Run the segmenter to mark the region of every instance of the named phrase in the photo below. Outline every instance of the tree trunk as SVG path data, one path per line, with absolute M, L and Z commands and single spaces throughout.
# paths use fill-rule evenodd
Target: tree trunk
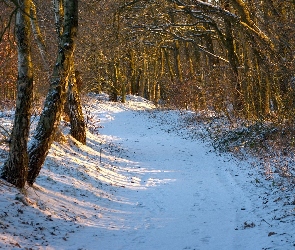
M 110 101 L 117 102 L 118 100 L 119 91 L 118 93 L 119 77 L 119 62 L 114 59 L 113 63 L 110 65 L 111 69 L 113 72 L 112 78 L 113 82 L 113 84 L 110 91 L 109 98 Z
M 171 82 L 174 82 L 174 73 L 169 59 L 169 55 L 167 50 L 169 49 L 163 48 L 164 53 L 167 65 L 167 66 L 169 73 Z
M 180 41 L 176 40 L 174 42 L 174 57 L 175 69 L 174 71 L 177 77 L 177 79 L 179 82 L 183 82 L 182 71 L 181 67 L 180 54 L 180 47 L 179 42 Z
M 68 115 L 70 119 L 71 128 L 70 133 L 74 138 L 80 142 L 85 145 L 86 143 L 86 131 L 85 129 L 86 127 L 83 114 L 82 109 L 79 93 L 78 89 L 79 83 L 81 80 L 77 71 L 76 70 L 69 82 L 67 99 L 66 106 L 67 104 L 66 110 Z
M 138 93 L 138 89 L 136 83 L 136 67 L 134 51 L 131 48 L 128 52 L 127 57 L 128 55 L 128 63 L 129 61 L 127 68 L 127 84 L 130 85 L 130 90 L 131 94 L 135 95 Z
M 10 149 L 7 161 L 5 162 L 2 174 L 2 177 L 14 185 L 19 188 L 23 188 L 27 180 L 28 160 L 27 143 L 29 134 L 32 98 L 33 92 L 33 76 L 31 58 L 30 23 L 30 19 L 29 15 L 30 11 L 30 0 L 19 1 L 19 7 L 16 19 L 16 32 L 18 52 L 18 78 L 17 82 L 18 86 L 14 124 L 11 136 Z
M 233 34 L 232 25 L 229 19 L 225 17 L 224 19 L 225 29 L 225 46 L 227 50 L 229 63 L 230 63 L 233 73 L 232 80 L 234 81 L 235 85 L 234 94 L 234 98 L 233 103 L 235 111 L 239 112 L 243 109 L 243 105 L 242 88 L 241 84 L 239 80 L 239 70 L 238 72 L 239 61 L 235 51 L 234 39 Z
M 75 43 L 74 43 L 76 36 L 78 24 L 78 0 L 64 0 L 64 18 L 63 31 L 60 42 L 58 55 L 51 79 L 50 89 L 46 98 L 43 110 L 34 135 L 30 144 L 29 151 L 29 163 L 28 182 L 31 186 L 35 181 L 39 173 L 47 155 L 60 120 L 61 113 L 63 108 L 66 94 L 68 78 L 71 71 Z
M 239 69 L 238 71 L 239 64 L 238 55 L 237 57 L 236 51 L 233 32 L 233 29 L 231 21 L 227 16 L 224 16 L 223 18 L 225 29 L 225 37 L 224 44 L 226 48 L 228 56 L 228 60 L 232 69 L 233 73 L 232 80 L 235 84 L 234 93 L 233 98 L 234 96 L 233 102 L 234 110 L 239 112 L 243 109 L 242 90 L 241 82 L 239 80 Z M 229 0 L 225 0 L 220 2 L 223 4 L 225 10 L 230 11 L 230 7 Z

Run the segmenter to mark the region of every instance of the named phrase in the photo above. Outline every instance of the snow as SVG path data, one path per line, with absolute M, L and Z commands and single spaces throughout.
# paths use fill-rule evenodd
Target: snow
M 68 135 L 69 128 L 64 126 L 65 136 L 53 145 L 34 187 L 26 187 L 23 194 L 0 178 L 0 249 L 67 249 L 140 250 L 221 249 L 231 250 L 242 249 L 295 249 L 294 204 L 284 202 L 295 198 L 291 193 L 285 193 L 280 186 L 266 179 L 252 159 L 241 161 L 227 154 L 217 154 L 206 141 L 190 137 L 191 126 L 188 130 L 183 122 L 186 115 L 177 111 L 157 110 L 154 105 L 141 97 L 129 96 L 125 104 L 108 102 L 105 95 L 90 94 L 86 100 L 84 110 L 88 125 L 87 145 L 81 144 Z M 4 162 L 4 153 L 8 146 L 1 145 L 0 161 Z M 3 119 L 7 122 L 8 116 L 2 115 Z

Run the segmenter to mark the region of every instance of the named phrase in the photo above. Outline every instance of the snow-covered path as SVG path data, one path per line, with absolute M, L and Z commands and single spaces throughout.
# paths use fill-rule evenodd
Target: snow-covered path
M 160 112 L 169 122 L 164 122 L 152 112 L 147 111 L 152 105 L 136 98 L 125 105 L 99 101 L 95 96 L 89 99 L 87 115 L 91 121 L 86 146 L 80 145 L 68 136 L 66 144 L 54 144 L 45 165 L 37 182 L 36 189 L 28 188 L 27 197 L 32 206 L 25 206 L 14 197 L 18 190 L 0 184 L 0 189 L 5 195 L 0 200 L 0 248 L 7 249 L 30 248 L 34 249 L 97 250 L 174 250 L 194 249 L 225 250 L 294 249 L 294 227 L 291 220 L 285 220 L 293 215 L 293 206 L 280 212 L 279 196 L 278 189 L 268 190 L 255 186 L 255 180 L 259 179 L 247 163 L 236 161 L 227 156 L 215 154 L 203 141 L 180 137 L 175 130 L 180 115 L 173 111 Z M 263 199 L 268 191 L 268 200 Z
M 208 249 L 262 249 L 264 241 L 268 240 L 268 232 L 260 232 L 260 228 L 252 223 L 256 222 L 255 214 L 252 214 L 253 206 L 246 193 L 241 190 L 227 170 L 228 162 L 212 153 L 202 142 L 183 139 L 173 133 L 162 130 L 160 125 L 143 114 L 124 111 L 114 115 L 113 119 L 104 123 L 101 133 L 107 135 L 112 135 L 115 141 L 129 152 L 129 160 L 137 162 L 137 167 L 145 169 L 145 177 L 138 177 L 146 189 L 130 191 L 122 189 L 119 194 L 136 205 L 130 209 L 129 218 L 125 218 L 135 227 L 123 232 L 117 232 L 114 238 L 114 231 L 104 235 L 100 242 L 104 249 Z

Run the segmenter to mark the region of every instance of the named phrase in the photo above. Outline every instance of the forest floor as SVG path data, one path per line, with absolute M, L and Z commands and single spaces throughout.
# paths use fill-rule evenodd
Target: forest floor
M 0 179 L 0 249 L 8 249 L 131 250 L 171 250 L 196 249 L 205 250 L 282 249 L 286 250 L 295 248 L 295 195 L 290 183 L 265 167 L 263 160 L 248 156 L 241 159 L 227 153 L 221 153 L 213 149 L 211 141 L 191 134 L 206 135 L 206 129 L 202 126 L 185 123 L 193 117 L 194 113 L 155 109 L 153 104 L 139 97 L 130 96 L 125 104 L 108 102 L 105 95 L 93 95 L 88 95 L 84 109 L 88 127 L 86 145 L 82 145 L 68 135 L 69 129 L 67 122 L 62 123 L 61 128 L 64 133 L 53 145 L 34 187 L 28 187 L 22 192 Z M 0 115 L 0 123 L 10 129 L 13 116 L 13 111 L 2 111 Z M 0 154 L 0 164 L 5 160 L 8 146 L 2 143 Z

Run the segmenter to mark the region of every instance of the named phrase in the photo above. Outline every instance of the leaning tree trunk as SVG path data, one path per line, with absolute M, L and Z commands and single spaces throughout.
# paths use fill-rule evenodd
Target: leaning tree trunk
M 30 11 L 30 0 L 19 1 L 19 7 L 16 18 L 16 31 L 18 54 L 18 76 L 17 85 L 18 83 L 16 106 L 14 124 L 12 131 L 8 158 L 3 167 L 2 177 L 14 185 L 20 188 L 23 188 L 27 180 L 28 160 L 27 144 L 28 140 L 30 124 L 30 116 L 33 91 L 33 78 L 31 58 L 30 29 L 30 19 L 29 15 Z
M 75 72 L 72 76 L 69 82 L 66 106 L 65 110 L 70 119 L 70 123 L 71 127 L 70 133 L 74 138 L 80 142 L 85 145 L 86 143 L 86 127 L 82 110 L 82 107 L 78 89 L 78 85 L 81 85 L 80 80 L 81 82 L 81 77 L 80 79 L 79 74 L 76 70 Z
M 64 0 L 64 19 L 62 35 L 56 62 L 51 79 L 50 89 L 46 98 L 43 110 L 34 135 L 30 144 L 29 151 L 29 161 L 28 182 L 31 186 L 35 181 L 41 169 L 53 140 L 53 138 L 59 123 L 65 99 L 68 79 L 72 63 L 75 44 L 74 41 L 76 37 L 78 25 L 78 0 Z

